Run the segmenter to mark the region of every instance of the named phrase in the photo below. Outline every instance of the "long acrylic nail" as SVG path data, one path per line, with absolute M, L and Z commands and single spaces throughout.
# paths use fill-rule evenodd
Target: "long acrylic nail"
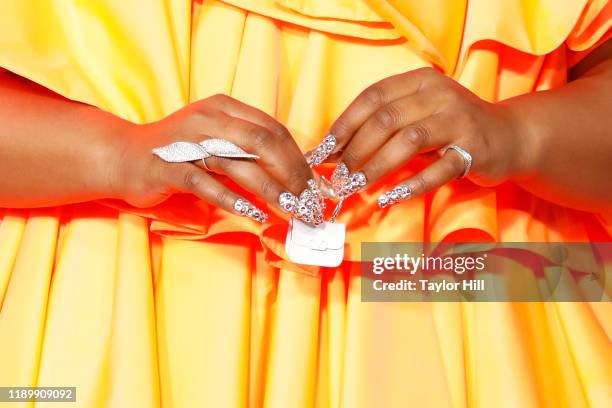
M 337 145 L 337 141 L 334 135 L 328 134 L 314 149 L 309 151 L 305 155 L 307 162 L 310 167 L 314 167 L 319 165 L 325 161 L 331 154 Z
M 279 195 L 279 205 L 284 211 L 309 224 L 318 225 L 324 221 L 323 212 L 325 205 L 323 197 L 314 180 L 309 180 L 307 189 L 303 190 L 299 197 L 296 196 L 289 192 L 284 192 Z
M 335 168 L 331 178 L 332 187 L 337 195 L 340 196 L 340 192 L 344 189 L 344 187 L 348 181 L 350 176 L 348 168 L 342 161 Z
M 238 198 L 235 202 L 233 208 L 235 212 L 239 215 L 252 219 L 260 223 L 265 223 L 268 219 L 268 215 L 264 212 L 248 201 L 242 198 Z
M 296 196 L 289 192 L 284 192 L 279 195 L 278 202 L 282 210 L 288 213 L 294 213 L 297 207 L 298 199 Z
M 356 193 L 364 188 L 368 182 L 364 173 L 360 171 L 350 174 L 346 165 L 342 162 L 337 165 L 337 166 L 332 176 L 332 186 L 338 197 L 344 199 Z
M 311 178 L 308 182 L 308 188 L 303 191 L 300 195 L 298 201 L 297 215 L 304 221 L 311 224 L 316 225 L 322 224 L 324 220 L 323 216 L 323 212 L 325 208 L 325 202 L 316 182 Z
M 388 191 L 379 196 L 378 200 L 378 204 L 380 208 L 384 208 L 395 204 L 399 202 L 404 201 L 410 198 L 412 194 L 411 188 L 407 185 L 399 185 Z

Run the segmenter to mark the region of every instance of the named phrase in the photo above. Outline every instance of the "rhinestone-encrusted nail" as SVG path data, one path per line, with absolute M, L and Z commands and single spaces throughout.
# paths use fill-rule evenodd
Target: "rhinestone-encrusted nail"
M 411 189 L 406 185 L 399 185 L 383 194 L 378 198 L 378 204 L 380 208 L 384 208 L 388 206 L 392 205 L 398 202 L 406 200 L 411 197 Z
M 291 214 L 295 217 L 309 224 L 318 225 L 323 222 L 323 211 L 325 208 L 325 202 L 314 180 L 308 180 L 308 188 L 303 191 L 300 195 L 299 198 L 288 192 L 281 193 L 279 197 L 279 204 L 283 210 Z
M 296 209 L 298 200 L 296 196 L 289 192 L 284 192 L 280 194 L 278 201 L 280 206 L 284 211 L 289 213 L 293 213 Z
M 340 195 L 340 193 L 349 179 L 349 171 L 347 166 L 341 161 L 336 167 L 332 175 L 331 182 L 333 188 L 337 195 Z
M 268 215 L 248 201 L 239 197 L 235 202 L 233 207 L 235 212 L 240 215 L 250 218 L 258 222 L 263 223 L 267 221 Z
M 352 194 L 362 189 L 366 185 L 367 181 L 364 173 L 362 172 L 357 172 L 352 175 L 350 179 L 350 182 L 347 188 L 348 195 Z
M 341 162 L 336 168 L 332 176 L 332 186 L 338 197 L 342 198 L 346 198 L 364 188 L 367 183 L 367 180 L 365 175 L 362 171 L 351 174 L 345 164 Z
M 318 166 L 322 163 L 328 158 L 335 148 L 337 144 L 337 141 L 334 135 L 330 134 L 323 139 L 319 145 L 309 152 L 307 154 L 307 162 L 310 167 Z

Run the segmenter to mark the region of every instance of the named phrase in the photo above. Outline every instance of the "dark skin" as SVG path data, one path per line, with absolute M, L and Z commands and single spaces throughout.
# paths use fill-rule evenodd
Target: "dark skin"
M 524 95 L 498 103 L 488 103 L 454 81 L 430 67 L 387 78 L 371 86 L 358 96 L 333 125 L 330 131 L 339 141 L 332 157 L 345 163 L 351 172 L 363 171 L 370 185 L 398 168 L 418 154 L 435 151 L 454 143 L 469 152 L 474 160 L 468 178 L 480 186 L 492 186 L 511 180 L 535 195 L 561 205 L 587 211 L 602 211 L 612 209 L 612 41 L 608 41 L 570 72 L 571 82 L 558 89 Z M 465 168 L 465 162 L 459 154 L 451 150 L 405 183 L 411 188 L 413 197 L 427 193 L 461 176 Z
M 94 107 L 66 100 L 41 88 L 3 74 L 0 83 L 0 171 L 4 176 L 0 181 L 0 206 L 15 208 L 48 206 L 107 198 L 120 198 L 137 207 L 148 207 L 160 203 L 176 192 L 191 193 L 230 212 L 239 195 L 224 185 L 217 176 L 202 169 L 202 163 L 166 163 L 151 153 L 153 148 L 179 141 L 199 142 L 210 137 L 224 138 L 261 157 L 258 161 L 207 158 L 206 165 L 215 173 L 229 177 L 276 208 L 280 192 L 287 191 L 297 195 L 305 189 L 312 174 L 301 152 L 285 127 L 263 112 L 223 95 L 218 95 L 189 105 L 160 121 L 144 125 L 136 125 Z
M 260 156 L 261 160 L 240 162 L 208 158 L 207 165 L 276 207 L 278 195 L 285 190 L 299 195 L 312 175 L 294 140 L 283 126 L 266 114 L 226 96 L 217 96 L 196 102 L 157 122 L 145 125 L 136 125 L 94 107 L 67 100 L 6 73 L 0 73 L 0 175 L 0 207 L 16 208 L 48 206 L 117 197 L 139 207 L 153 206 L 177 191 L 191 193 L 230 212 L 238 195 L 196 164 L 168 164 L 151 154 L 151 148 L 182 140 L 198 142 L 207 137 L 225 138 Z M 511 180 L 538 196 L 562 205 L 589 211 L 609 210 L 612 202 L 612 47 L 609 41 L 571 71 L 573 81 L 559 89 L 521 96 L 498 104 L 486 103 L 454 81 L 430 69 L 423 69 L 388 78 L 369 88 L 354 101 L 334 124 L 332 131 L 339 140 L 338 152 L 351 171 L 364 170 L 370 185 L 416 155 L 454 143 L 468 150 L 475 159 L 469 178 L 480 185 L 492 185 Z M 438 187 L 461 175 L 464 164 L 459 155 L 449 152 L 409 181 L 417 196 Z

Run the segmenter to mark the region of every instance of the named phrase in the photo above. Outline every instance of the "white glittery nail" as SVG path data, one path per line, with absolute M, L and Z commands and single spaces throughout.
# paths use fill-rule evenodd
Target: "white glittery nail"
M 338 197 L 342 198 L 346 198 L 356 193 L 366 187 L 367 181 L 365 174 L 361 171 L 350 174 L 347 166 L 342 162 L 337 165 L 337 166 L 332 176 L 332 186 Z
M 337 141 L 334 135 L 328 134 L 314 149 L 310 151 L 305 155 L 308 163 L 310 167 L 314 167 L 319 165 L 325 161 L 331 154 L 337 145 Z
M 325 207 L 325 203 L 322 195 L 315 181 L 311 179 L 308 182 L 308 188 L 304 189 L 298 197 L 289 192 L 284 192 L 280 194 L 278 201 L 281 208 L 286 212 L 290 213 L 295 217 L 309 224 L 318 225 L 324 221 L 323 214 Z
M 242 198 L 238 198 L 235 202 L 233 207 L 235 212 L 240 215 L 245 217 L 250 218 L 258 222 L 263 223 L 267 221 L 268 215 L 264 212 L 248 201 Z
M 379 196 L 378 200 L 378 204 L 380 208 L 385 208 L 389 206 L 393 205 L 399 202 L 404 201 L 410 198 L 412 194 L 411 188 L 407 185 L 403 184 L 404 185 L 399 185 Z

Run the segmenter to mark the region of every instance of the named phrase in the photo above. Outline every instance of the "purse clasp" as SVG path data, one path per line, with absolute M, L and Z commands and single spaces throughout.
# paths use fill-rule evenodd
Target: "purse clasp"
M 325 251 L 329 248 L 329 243 L 325 240 L 320 240 L 312 239 L 310 242 L 310 248 L 314 250 Z

